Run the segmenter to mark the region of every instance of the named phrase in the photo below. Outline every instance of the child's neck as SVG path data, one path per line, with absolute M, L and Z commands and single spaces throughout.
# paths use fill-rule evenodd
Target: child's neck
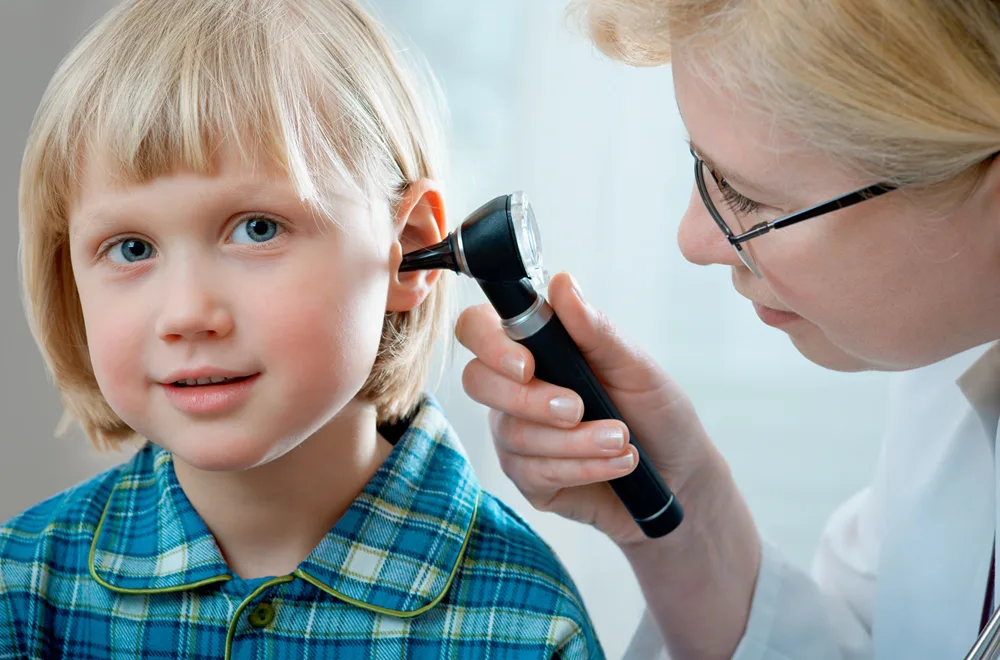
M 230 568 L 243 579 L 290 574 L 305 559 L 351 505 L 390 453 L 393 447 L 376 432 L 376 413 L 370 404 L 353 401 L 338 416 L 291 452 L 263 466 L 242 472 L 204 472 L 175 459 L 177 478 L 190 502 L 213 534 Z

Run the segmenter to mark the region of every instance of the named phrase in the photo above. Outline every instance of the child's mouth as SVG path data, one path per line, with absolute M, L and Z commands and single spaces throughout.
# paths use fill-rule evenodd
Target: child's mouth
M 177 387 L 197 387 L 211 385 L 225 384 L 239 382 L 246 380 L 252 376 L 241 376 L 239 377 L 214 377 L 194 379 L 188 379 L 174 382 L 170 384 Z
M 248 399 L 261 373 L 257 373 L 246 376 L 226 377 L 209 377 L 177 380 L 162 386 L 168 400 L 180 411 L 191 414 L 220 413 L 237 408 Z

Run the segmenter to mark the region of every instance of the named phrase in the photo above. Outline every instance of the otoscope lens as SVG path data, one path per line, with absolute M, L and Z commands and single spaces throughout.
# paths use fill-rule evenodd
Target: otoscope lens
M 528 277 L 538 284 L 544 284 L 546 279 L 543 266 L 541 236 L 534 212 L 524 192 L 517 192 L 512 195 L 511 202 L 511 218 L 521 260 Z
M 532 261 L 537 263 L 541 261 L 540 246 L 541 239 L 533 209 L 529 204 L 526 210 L 526 234 L 529 252 L 533 255 Z

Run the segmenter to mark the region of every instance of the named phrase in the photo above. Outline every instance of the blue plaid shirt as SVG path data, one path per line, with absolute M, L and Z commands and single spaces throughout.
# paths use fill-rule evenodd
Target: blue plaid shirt
M 48 500 L 0 526 L 0 658 L 256 658 L 272 660 L 313 658 L 362 659 L 596 659 L 604 656 L 578 591 L 552 551 L 512 510 L 480 488 L 463 451 L 436 401 L 428 399 L 367 487 L 309 557 L 291 575 L 245 580 L 230 572 L 212 536 L 178 485 L 170 453 L 149 443 L 131 461 Z

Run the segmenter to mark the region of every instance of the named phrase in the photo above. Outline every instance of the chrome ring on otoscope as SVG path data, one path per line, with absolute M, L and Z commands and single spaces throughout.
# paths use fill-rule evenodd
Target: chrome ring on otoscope
M 511 319 L 502 319 L 501 325 L 512 340 L 516 341 L 523 340 L 536 334 L 552 319 L 554 313 L 551 307 L 542 297 L 538 297 L 531 307 L 521 314 Z
M 462 272 L 469 277 L 473 277 L 472 273 L 469 267 L 465 254 L 462 233 L 462 227 L 460 226 L 454 233 L 456 258 L 458 265 Z

